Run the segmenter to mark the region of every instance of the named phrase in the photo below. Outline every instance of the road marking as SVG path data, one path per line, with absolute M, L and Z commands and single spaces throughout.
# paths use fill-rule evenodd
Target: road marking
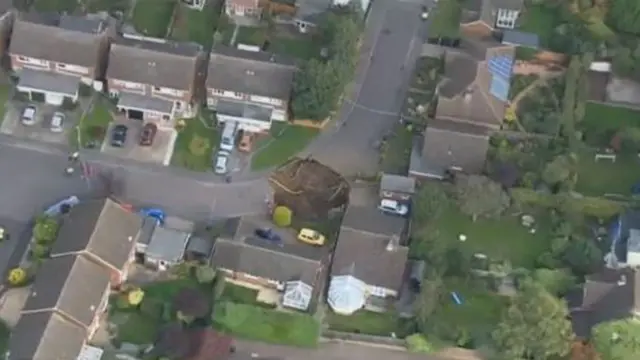
M 353 105 L 352 106 L 352 107 L 357 108 L 377 114 L 381 115 L 390 116 L 397 116 L 401 115 L 397 112 L 393 112 L 385 111 L 367 107 L 354 102 L 350 100 L 343 100 L 346 102 Z

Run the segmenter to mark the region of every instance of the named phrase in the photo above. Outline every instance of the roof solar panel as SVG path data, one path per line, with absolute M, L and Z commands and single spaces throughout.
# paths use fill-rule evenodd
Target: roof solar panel
M 503 56 L 497 56 L 490 59 L 488 63 L 488 67 L 490 72 L 494 75 L 500 76 L 506 79 L 510 79 L 513 65 L 514 61 L 511 57 L 502 55 Z
M 499 76 L 493 76 L 491 82 L 490 89 L 490 93 L 497 98 L 502 101 L 507 101 L 510 87 L 509 81 L 504 79 Z

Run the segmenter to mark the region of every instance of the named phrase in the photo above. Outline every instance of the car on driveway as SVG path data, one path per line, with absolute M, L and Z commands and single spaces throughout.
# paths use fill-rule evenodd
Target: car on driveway
M 125 145 L 127 136 L 128 129 L 126 125 L 119 124 L 114 126 L 111 133 L 110 144 L 114 147 L 122 147 Z
M 304 243 L 317 246 L 321 246 L 325 244 L 326 239 L 324 235 L 317 231 L 312 229 L 306 228 L 302 228 L 298 234 L 298 240 Z
M 216 174 L 223 175 L 227 173 L 228 171 L 228 167 L 229 157 L 230 153 L 226 151 L 219 151 L 216 155 L 214 165 L 214 170 Z
M 409 211 L 408 205 L 395 200 L 387 199 L 382 199 L 378 207 L 382 211 L 389 214 L 402 216 L 406 216 Z
M 58 133 L 63 132 L 64 128 L 65 116 L 65 114 L 61 112 L 55 112 L 52 117 L 50 125 L 50 131 L 56 133 Z
M 275 243 L 280 243 L 282 242 L 282 238 L 276 232 L 269 228 L 257 228 L 254 233 L 258 238 L 269 241 Z
M 146 123 L 143 127 L 140 135 L 139 144 L 141 146 L 150 146 L 152 145 L 158 129 L 156 124 L 152 123 Z
M 21 119 L 22 124 L 26 125 L 27 126 L 31 126 L 36 124 L 36 107 L 32 105 L 28 105 L 30 106 L 25 107 L 22 112 Z

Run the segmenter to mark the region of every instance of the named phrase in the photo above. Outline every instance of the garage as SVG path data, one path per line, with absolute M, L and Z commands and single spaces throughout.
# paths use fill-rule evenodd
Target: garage
M 32 91 L 29 93 L 29 97 L 31 101 L 35 102 L 39 102 L 41 103 L 46 101 L 46 97 L 44 93 L 40 92 Z
M 61 106 L 64 101 L 64 96 L 60 94 L 54 93 L 45 93 L 44 96 L 44 100 L 47 104 Z M 33 97 L 35 93 L 32 93 L 32 99 L 34 98 Z
M 129 119 L 143 121 L 144 117 L 144 113 L 143 112 L 138 110 L 128 109 L 127 112 L 127 116 Z
M 19 75 L 19 80 L 17 86 L 18 91 L 29 94 L 30 100 L 36 102 L 44 102 L 48 104 L 59 106 L 63 104 L 66 97 L 74 102 L 77 101 L 80 79 L 77 77 L 28 69 L 22 69 Z

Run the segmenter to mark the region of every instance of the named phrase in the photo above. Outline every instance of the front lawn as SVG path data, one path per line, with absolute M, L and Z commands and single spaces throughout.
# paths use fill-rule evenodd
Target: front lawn
M 266 27 L 261 26 L 255 27 L 243 26 L 239 26 L 238 29 L 234 45 L 237 44 L 252 45 L 262 47 L 266 41 L 268 32 Z
M 100 146 L 104 140 L 109 125 L 113 119 L 111 111 L 113 106 L 104 99 L 99 98 L 95 102 L 91 111 L 86 114 L 80 121 L 75 131 L 70 132 L 70 145 L 74 148 L 78 148 L 79 146 L 88 147 L 93 144 L 96 146 Z
M 218 139 L 218 132 L 212 125 L 212 121 L 208 119 L 206 115 L 200 115 L 197 118 L 185 120 L 185 127 L 179 130 L 178 136 L 175 143 L 173 155 L 171 161 L 171 165 L 183 167 L 195 171 L 208 171 L 211 167 L 212 157 L 215 150 Z
M 213 326 L 220 331 L 243 338 L 277 344 L 304 347 L 316 347 L 320 336 L 320 324 L 313 316 L 301 313 L 285 312 L 244 304 L 238 304 L 230 302 L 219 302 L 216 306 L 213 317 Z
M 580 156 L 578 179 L 575 190 L 585 195 L 592 196 L 601 196 L 607 194 L 616 194 L 624 196 L 629 196 L 632 192 L 632 187 L 636 184 L 640 183 L 640 159 L 634 154 L 621 154 L 617 155 L 615 162 L 607 159 L 595 160 L 595 153 L 590 152 L 586 152 Z
M 219 5 L 222 2 L 216 2 L 208 1 L 204 9 L 200 10 L 191 9 L 183 5 L 179 6 L 173 26 L 172 33 L 172 38 L 182 41 L 189 41 L 197 43 L 201 45 L 206 49 L 210 49 L 213 42 L 213 35 L 218 25 L 221 10 Z
M 600 147 L 609 146 L 611 140 L 614 134 L 618 131 L 623 131 L 627 128 L 640 128 L 640 111 L 623 107 L 619 107 L 596 103 L 586 103 L 585 115 L 581 125 L 584 129 L 585 141 L 591 145 Z
M 549 245 L 548 231 L 544 219 L 538 219 L 537 230 L 535 234 L 531 234 L 528 228 L 522 226 L 518 217 L 505 215 L 498 219 L 478 219 L 474 222 L 472 218 L 461 213 L 455 206 L 451 206 L 435 221 L 439 235 L 439 239 L 456 243 L 456 247 L 460 249 L 469 256 L 479 253 L 485 254 L 489 259 L 496 261 L 508 261 L 515 267 L 533 268 L 540 254 L 547 250 Z M 458 239 L 460 235 L 466 235 L 466 241 L 462 242 Z
M 71 13 L 78 8 L 79 4 L 78 0 L 35 0 L 33 3 L 32 9 L 38 12 L 64 12 Z
M 411 126 L 397 124 L 394 128 L 393 132 L 389 138 L 383 142 L 381 154 L 382 170 L 385 173 L 402 175 L 407 174 L 408 170 L 413 142 L 413 134 Z
M 177 2 L 173 0 L 137 0 L 132 16 L 131 20 L 136 30 L 147 36 L 161 38 L 163 38 L 167 35 L 172 18 Z
M 345 332 L 387 337 L 393 334 L 397 335 L 402 326 L 399 319 L 391 313 L 379 313 L 363 310 L 361 310 L 351 315 L 347 316 L 336 314 L 332 312 L 327 312 L 325 319 L 329 326 L 330 330 Z
M 258 149 L 256 151 L 252 158 L 251 165 L 251 170 L 262 170 L 279 165 L 298 153 L 304 150 L 309 143 L 320 133 L 317 129 L 280 123 L 273 123 L 270 131 L 271 137 L 267 142 Z

